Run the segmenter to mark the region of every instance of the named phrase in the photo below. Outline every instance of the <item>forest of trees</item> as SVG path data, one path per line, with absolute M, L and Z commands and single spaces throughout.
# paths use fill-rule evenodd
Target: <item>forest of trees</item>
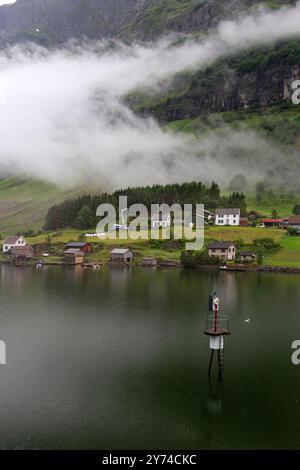
M 202 182 L 192 182 L 179 184 L 157 185 L 142 187 L 130 187 L 126 189 L 113 192 L 112 194 L 104 193 L 100 195 L 85 195 L 72 199 L 66 200 L 59 205 L 55 205 L 49 209 L 44 228 L 46 230 L 53 230 L 70 227 L 84 229 L 95 228 L 98 222 L 96 215 L 97 208 L 100 204 L 107 203 L 112 203 L 118 212 L 118 206 L 119 196 L 127 196 L 128 200 L 128 206 L 135 204 L 144 204 L 150 212 L 151 204 L 160 204 L 164 203 L 171 205 L 175 203 L 184 204 L 204 204 L 206 209 L 213 210 L 219 207 L 237 207 L 241 208 L 242 213 L 245 213 L 246 207 L 245 197 L 242 193 L 234 192 L 228 197 L 221 196 L 220 189 L 217 183 L 213 182 L 208 188 Z

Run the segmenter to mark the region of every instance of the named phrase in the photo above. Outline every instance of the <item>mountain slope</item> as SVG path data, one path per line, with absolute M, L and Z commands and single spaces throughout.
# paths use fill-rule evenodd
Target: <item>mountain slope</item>
M 32 181 L 27 179 L 15 178 L 7 178 L 0 181 L 0 234 L 4 235 L 17 233 L 20 230 L 25 231 L 30 229 L 39 230 L 43 227 L 47 211 L 51 206 L 64 200 L 65 198 L 74 196 L 78 192 L 63 190 L 53 185 L 38 181 Z
M 0 7 L 0 22 L 1 40 L 2 44 L 9 42 L 22 42 L 27 39 L 48 44 L 58 44 L 72 38 L 78 38 L 85 36 L 92 39 L 97 38 L 108 37 L 115 33 L 131 15 L 137 4 L 136 0 L 19 0 L 14 4 Z
M 129 99 L 132 109 L 141 115 L 152 115 L 165 126 L 178 131 L 219 131 L 222 126 L 228 126 L 234 129 L 249 129 L 261 132 L 268 138 L 274 138 L 282 144 L 291 144 L 300 149 L 300 121 L 297 108 L 285 107 L 284 102 L 290 98 L 290 83 L 293 78 L 300 78 L 300 41 L 288 41 L 274 46 L 262 47 L 220 60 L 209 68 L 192 73 L 186 73 L 176 76 L 171 87 L 155 96 L 147 91 L 132 94 Z M 284 5 L 295 4 L 295 0 L 185 0 L 17 0 L 16 4 L 0 7 L 0 47 L 10 43 L 22 43 L 29 40 L 48 46 L 57 46 L 69 39 L 86 37 L 91 39 L 110 38 L 120 38 L 128 41 L 137 40 L 154 40 L 167 33 L 173 32 L 195 36 L 204 34 L 222 20 L 234 18 L 241 12 L 250 11 L 263 5 L 276 9 Z M 21 181 L 15 178 L 0 181 L 0 233 L 11 233 L 28 228 L 40 229 L 43 225 L 46 212 L 49 207 L 72 194 L 41 182 Z M 284 168 L 274 168 L 274 172 L 280 175 L 294 171 L 287 160 Z M 296 187 L 299 172 L 295 170 L 294 175 Z M 293 161 L 299 161 L 299 155 L 292 154 Z M 289 173 L 287 180 L 294 183 Z
M 297 0 L 226 0 L 225 2 L 222 0 L 144 0 L 143 5 L 131 21 L 131 22 L 123 27 L 120 33 L 120 37 L 128 37 L 132 39 L 138 38 L 144 40 L 152 40 L 167 33 L 176 32 L 187 34 L 192 33 L 196 34 L 205 32 L 217 26 L 220 21 L 234 18 L 243 13 L 247 12 L 264 5 L 270 8 L 279 8 L 284 5 L 293 5 Z
M 29 40 L 46 45 L 58 44 L 72 38 L 79 38 L 84 36 L 91 39 L 98 39 L 106 37 L 120 37 L 126 39 L 141 39 L 145 40 L 154 39 L 169 32 L 192 33 L 204 32 L 213 27 L 221 20 L 235 17 L 239 13 L 264 4 L 276 9 L 285 4 L 293 4 L 296 0 L 229 0 L 225 2 L 221 0 L 17 0 L 16 4 L 0 6 L 0 43 L 4 45 L 9 42 L 21 42 Z
M 193 119 L 201 115 L 209 113 L 217 113 L 231 111 L 262 109 L 272 105 L 284 102 L 291 103 L 292 81 L 298 79 L 300 75 L 300 40 L 291 40 L 277 43 L 273 46 L 258 47 L 230 56 L 221 59 L 205 69 L 196 72 L 177 75 L 165 93 L 155 95 L 139 92 L 128 97 L 133 109 L 141 115 L 151 114 L 162 123 L 186 119 Z

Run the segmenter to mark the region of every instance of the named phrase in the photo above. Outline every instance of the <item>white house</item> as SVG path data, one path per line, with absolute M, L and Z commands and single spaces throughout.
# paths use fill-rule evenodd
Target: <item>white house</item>
M 216 210 L 215 217 L 215 225 L 223 226 L 227 225 L 232 226 L 239 226 L 240 224 L 240 209 L 238 208 L 221 208 Z
M 288 222 L 288 226 L 289 228 L 293 228 L 296 232 L 298 234 L 300 234 L 300 215 L 296 215 L 294 216 L 289 218 Z
M 170 212 L 160 212 L 158 213 L 153 215 L 152 220 L 152 227 L 153 229 L 157 229 L 161 227 L 164 228 L 170 227 L 171 225 L 171 216 Z
M 28 245 L 24 237 L 22 236 L 10 236 L 6 238 L 3 243 L 3 253 L 7 253 L 15 247 L 20 247 Z

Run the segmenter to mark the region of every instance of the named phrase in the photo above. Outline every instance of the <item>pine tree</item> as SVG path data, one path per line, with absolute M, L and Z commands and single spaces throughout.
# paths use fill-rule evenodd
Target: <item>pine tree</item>
M 93 223 L 93 215 L 91 210 L 89 206 L 83 206 L 80 210 L 76 218 L 75 224 L 77 228 L 82 229 L 88 229 L 92 227 Z

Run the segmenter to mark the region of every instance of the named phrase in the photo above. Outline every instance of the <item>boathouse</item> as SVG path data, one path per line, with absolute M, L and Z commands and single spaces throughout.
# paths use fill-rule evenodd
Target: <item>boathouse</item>
M 252 262 L 256 261 L 257 257 L 256 253 L 249 251 L 243 251 L 241 252 L 240 253 L 240 257 L 242 262 L 248 261 L 252 261 Z
M 157 266 L 158 262 L 154 257 L 144 257 L 141 262 L 141 266 L 151 266 L 149 267 Z
M 64 256 L 63 259 L 64 263 L 69 264 L 75 265 L 82 264 L 84 263 L 85 255 L 80 249 L 73 248 L 69 248 L 64 252 Z
M 132 261 L 134 256 L 132 251 L 130 249 L 126 248 L 115 248 L 117 249 L 113 249 L 110 253 L 110 262 L 114 264 L 128 264 Z

